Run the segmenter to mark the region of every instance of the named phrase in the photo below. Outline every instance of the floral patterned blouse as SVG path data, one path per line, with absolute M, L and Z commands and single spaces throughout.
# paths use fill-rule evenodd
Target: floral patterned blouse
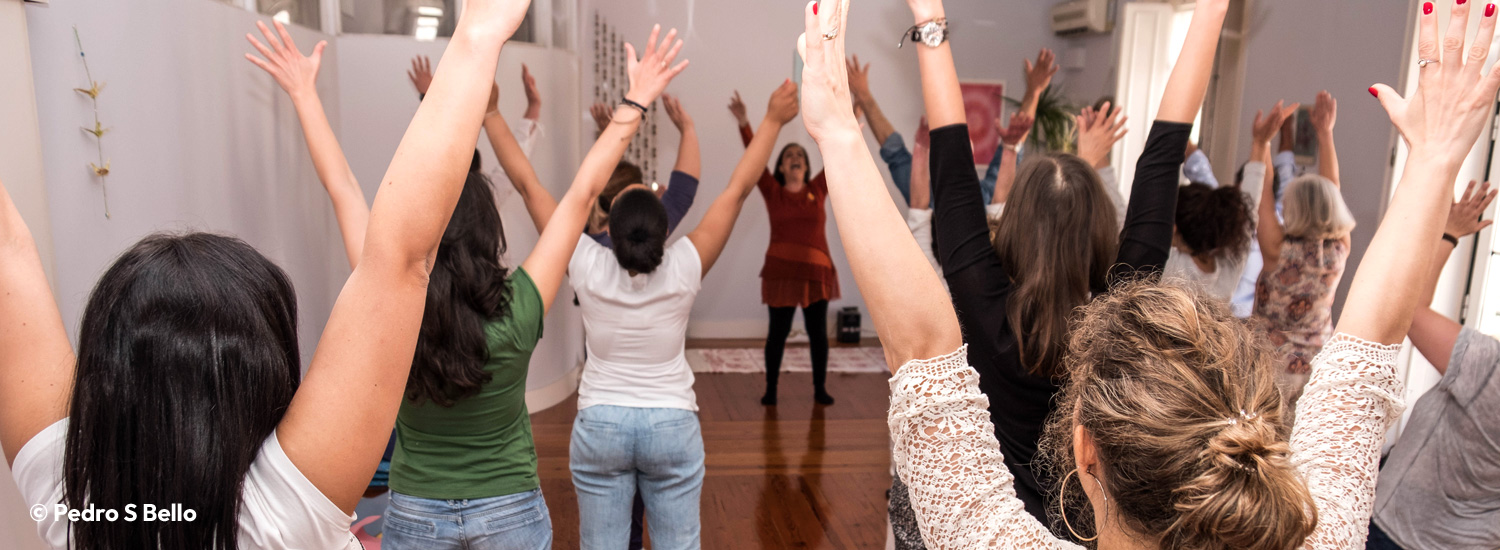
M 1256 284 L 1254 316 L 1266 330 L 1272 344 L 1278 348 L 1285 374 L 1309 374 L 1311 362 L 1333 334 L 1332 308 L 1336 289 L 1342 277 L 1350 251 L 1349 237 L 1337 239 L 1308 239 L 1287 237 L 1283 240 L 1279 264 L 1263 270 Z

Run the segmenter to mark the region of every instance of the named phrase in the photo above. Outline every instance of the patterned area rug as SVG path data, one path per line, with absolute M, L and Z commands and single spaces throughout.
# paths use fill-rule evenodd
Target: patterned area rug
M 765 373 L 764 350 L 756 348 L 716 348 L 712 349 L 690 349 L 685 352 L 694 372 L 701 373 Z M 829 360 L 829 371 L 843 373 L 880 373 L 889 372 L 881 347 L 838 347 L 830 349 Z M 810 350 L 805 347 L 786 348 L 782 365 L 782 372 L 811 372 Z

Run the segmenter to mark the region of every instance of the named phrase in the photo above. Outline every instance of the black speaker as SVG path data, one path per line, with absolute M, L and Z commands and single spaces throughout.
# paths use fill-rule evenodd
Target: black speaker
M 858 344 L 861 340 L 861 325 L 862 317 L 858 307 L 847 307 L 840 310 L 837 316 L 837 341 L 841 343 Z

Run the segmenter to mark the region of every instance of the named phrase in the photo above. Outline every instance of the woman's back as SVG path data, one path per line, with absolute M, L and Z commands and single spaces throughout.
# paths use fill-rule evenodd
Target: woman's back
M 484 329 L 489 352 L 483 371 L 492 377 L 473 395 L 458 400 L 450 406 L 442 406 L 426 400 L 420 403 L 404 399 L 396 421 L 397 443 L 392 459 L 390 486 L 399 493 L 426 498 L 452 499 L 479 498 L 513 494 L 538 488 L 536 456 L 525 398 L 529 361 L 543 330 L 543 303 L 537 288 L 524 269 L 516 269 L 509 278 L 510 301 L 502 316 L 486 322 Z
M 569 266 L 570 279 L 582 308 L 587 340 L 588 359 L 579 388 L 579 409 L 601 404 L 645 407 L 698 409 L 692 386 L 694 378 L 684 354 L 688 317 L 702 281 L 702 270 L 698 252 L 691 239 L 683 238 L 666 247 L 660 265 L 652 272 L 633 275 L 621 267 L 613 252 L 587 238 L 582 238 Z
M 1257 282 L 1255 317 L 1261 320 L 1268 330 L 1273 344 L 1283 348 L 1284 365 L 1289 372 L 1306 373 L 1313 357 L 1332 334 L 1332 308 L 1336 289 L 1342 277 L 1350 250 L 1349 238 L 1333 239 L 1309 239 L 1288 237 L 1283 241 L 1279 264 L 1264 271 Z

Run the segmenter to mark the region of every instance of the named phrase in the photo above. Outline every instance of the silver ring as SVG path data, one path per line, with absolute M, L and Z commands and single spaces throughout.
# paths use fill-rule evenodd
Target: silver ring
M 826 32 L 821 37 L 826 41 L 830 41 L 836 39 L 838 35 L 838 29 L 833 29 L 832 31 Z
M 1430 64 L 1436 64 L 1440 62 L 1438 60 L 1428 59 L 1420 59 L 1417 63 L 1420 68 L 1424 68 Z

